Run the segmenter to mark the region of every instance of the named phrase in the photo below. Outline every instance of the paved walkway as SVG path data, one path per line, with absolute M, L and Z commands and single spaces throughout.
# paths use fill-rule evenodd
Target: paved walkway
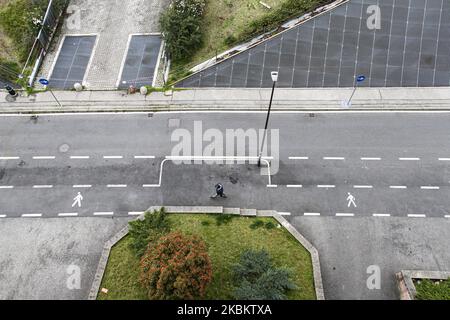
M 0 92 L 0 113 L 61 112 L 70 112 L 109 111 L 113 112 L 128 111 L 207 110 L 267 110 L 271 89 L 194 89 L 190 90 L 174 91 L 172 95 L 156 92 L 144 97 L 139 94 L 129 95 L 121 91 L 86 91 L 78 93 L 73 91 L 56 91 L 55 94 L 62 104 L 63 108 L 59 107 L 49 92 L 41 93 L 27 97 L 20 97 L 13 103 L 6 101 L 7 92 Z M 277 89 L 274 98 L 274 110 L 450 110 L 450 87 L 442 87 L 440 88 L 358 88 L 354 96 L 351 109 L 342 107 L 342 102 L 350 98 L 353 88 L 330 89 Z

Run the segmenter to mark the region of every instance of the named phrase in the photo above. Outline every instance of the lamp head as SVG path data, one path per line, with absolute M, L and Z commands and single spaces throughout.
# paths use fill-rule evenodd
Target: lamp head
M 278 80 L 278 72 L 272 71 L 274 72 L 271 72 L 272 81 L 275 82 L 279 81 Z

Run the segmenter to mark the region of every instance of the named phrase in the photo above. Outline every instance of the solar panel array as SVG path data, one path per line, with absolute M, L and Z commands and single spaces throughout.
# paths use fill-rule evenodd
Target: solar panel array
M 383 87 L 413 87 L 450 86 L 450 0 L 351 0 L 346 3 L 326 13 L 320 15 L 269 40 L 178 82 L 177 87 L 232 87 L 263 88 L 272 86 L 270 71 L 279 71 L 279 86 L 287 88 L 320 87 L 353 87 L 356 75 L 364 75 L 368 78 L 360 86 Z M 367 11 L 371 5 L 376 5 L 380 8 L 381 28 L 369 28 L 373 11 Z
M 75 83 L 82 83 L 89 63 L 94 45 L 96 40 L 96 36 L 67 36 L 64 40 L 55 65 L 50 77 L 50 87 L 61 89 L 72 89 Z

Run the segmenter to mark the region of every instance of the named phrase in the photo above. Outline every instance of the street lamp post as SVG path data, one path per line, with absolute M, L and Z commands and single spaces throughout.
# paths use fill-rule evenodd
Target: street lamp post
M 265 126 L 262 143 L 258 162 L 258 166 L 261 167 L 261 162 L 264 149 L 265 142 L 266 138 L 269 121 L 272 105 L 276 84 L 278 80 L 278 72 L 271 72 L 271 75 L 273 83 L 272 91 L 270 101 L 269 107 L 266 120 Z

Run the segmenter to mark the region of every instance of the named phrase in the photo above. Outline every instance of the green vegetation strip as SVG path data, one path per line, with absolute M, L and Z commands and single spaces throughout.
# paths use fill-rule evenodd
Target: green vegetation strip
M 450 278 L 445 281 L 433 281 L 426 279 L 417 281 L 415 285 L 417 293 L 415 299 L 418 300 L 450 300 Z
M 246 249 L 266 249 L 273 259 L 274 263 L 277 267 L 284 267 L 292 270 L 292 279 L 298 288 L 288 293 L 288 298 L 294 300 L 316 300 L 314 285 L 312 264 L 309 252 L 298 243 L 285 228 L 272 228 L 271 224 L 279 225 L 273 218 L 248 218 L 234 217 L 226 221 L 220 220 L 214 215 L 168 215 L 172 225 L 172 232 L 177 230 L 187 234 L 197 234 L 206 242 L 213 267 L 213 279 L 206 293 L 206 299 L 232 299 L 233 286 L 231 276 L 232 266 L 238 262 L 241 253 Z M 129 248 L 130 238 L 126 237 L 116 245 L 112 249 L 101 287 L 109 290 L 107 294 L 100 292 L 98 296 L 99 300 L 147 300 L 146 291 L 139 285 L 139 261 Z M 255 221 L 260 221 L 259 226 L 255 228 Z

